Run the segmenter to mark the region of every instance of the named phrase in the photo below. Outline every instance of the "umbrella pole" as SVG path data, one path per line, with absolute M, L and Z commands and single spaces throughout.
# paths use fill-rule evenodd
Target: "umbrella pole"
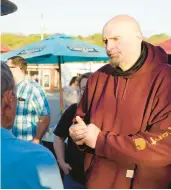
M 59 56 L 58 58 L 59 72 L 59 80 L 60 94 L 60 110 L 61 114 L 62 114 L 64 110 L 63 97 L 62 81 L 61 67 L 61 60 Z

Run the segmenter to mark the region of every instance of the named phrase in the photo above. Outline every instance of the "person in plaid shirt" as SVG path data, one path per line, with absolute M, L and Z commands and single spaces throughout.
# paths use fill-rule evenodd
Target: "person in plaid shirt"
M 27 64 L 27 63 L 24 58 L 23 58 L 19 56 L 15 56 L 10 58 L 9 57 L 8 62 L 7 62 L 12 72 L 17 86 L 17 96 L 18 100 L 16 113 L 16 117 L 14 125 L 12 129 L 12 132 L 17 138 L 34 142 L 35 143 L 40 143 L 40 142 L 46 131 L 48 127 L 50 120 L 50 111 L 48 101 L 46 97 L 45 93 L 41 86 L 35 81 L 26 78 Z

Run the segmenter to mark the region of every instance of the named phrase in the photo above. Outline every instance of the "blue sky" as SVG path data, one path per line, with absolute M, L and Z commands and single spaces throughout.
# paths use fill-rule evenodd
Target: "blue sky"
M 10 15 L 5 16 L 1 17 L 1 32 L 20 33 L 27 34 L 36 33 L 40 33 L 41 29 L 42 20 L 41 19 L 41 14 L 43 14 L 43 21 L 45 25 L 45 33 L 65 33 L 69 35 L 80 35 L 84 36 L 89 35 L 95 33 L 101 33 L 103 27 L 107 20 L 116 15 L 121 14 L 128 14 L 136 18 L 140 24 L 142 29 L 143 34 L 148 37 L 154 34 L 166 33 L 171 36 L 171 0 L 104 0 L 40 0 L 12 0 L 18 7 L 18 11 Z

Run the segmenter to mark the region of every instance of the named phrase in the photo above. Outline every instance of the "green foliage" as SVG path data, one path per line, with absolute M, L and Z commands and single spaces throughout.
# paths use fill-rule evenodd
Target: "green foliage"
M 164 34 L 155 35 L 151 36 L 148 40 L 148 42 L 152 43 L 153 44 L 159 44 L 169 39 L 169 36 L 168 35 L 163 33 Z
M 1 44 L 5 45 L 6 46 L 11 49 L 19 47 L 22 43 L 23 42 L 24 42 L 26 37 L 22 35 L 5 34 L 2 34 L 1 37 Z
M 40 34 L 32 34 L 27 36 L 22 34 L 10 34 L 5 33 L 1 34 L 1 44 L 2 44 L 10 49 L 16 49 L 28 44 L 39 41 L 41 38 Z M 88 36 L 84 37 L 80 35 L 74 37 L 74 38 L 85 41 L 86 42 L 98 45 L 104 47 L 104 44 L 102 39 L 102 35 L 98 33 L 95 33 L 95 34 Z M 165 41 L 165 40 L 169 39 L 169 36 L 166 34 L 160 34 L 158 35 L 154 35 L 149 38 L 144 37 L 144 40 L 149 42 L 153 44 L 158 44 Z M 45 34 L 44 36 L 45 38 L 53 34 Z
M 22 34 L 7 34 L 3 33 L 2 35 L 1 33 L 1 44 L 2 44 L 9 48 L 10 49 L 16 49 L 29 44 L 36 42 L 40 40 L 41 40 L 41 38 L 40 34 L 32 34 L 27 36 Z M 48 37 L 50 35 L 46 34 L 45 33 L 44 37 Z

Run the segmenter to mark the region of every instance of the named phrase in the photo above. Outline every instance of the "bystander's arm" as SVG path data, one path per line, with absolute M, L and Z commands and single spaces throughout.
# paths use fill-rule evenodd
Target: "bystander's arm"
M 65 174 L 69 174 L 69 172 L 72 168 L 71 167 L 68 163 L 65 162 L 65 146 L 64 139 L 62 137 L 56 136 L 55 135 L 55 139 L 53 144 L 56 156 L 57 156 L 57 159 L 60 167 L 63 171 Z
M 44 116 L 40 116 L 40 118 L 37 124 L 36 136 L 34 137 L 33 142 L 36 143 L 40 143 L 41 140 L 48 128 L 50 121 L 50 115 L 46 115 Z

